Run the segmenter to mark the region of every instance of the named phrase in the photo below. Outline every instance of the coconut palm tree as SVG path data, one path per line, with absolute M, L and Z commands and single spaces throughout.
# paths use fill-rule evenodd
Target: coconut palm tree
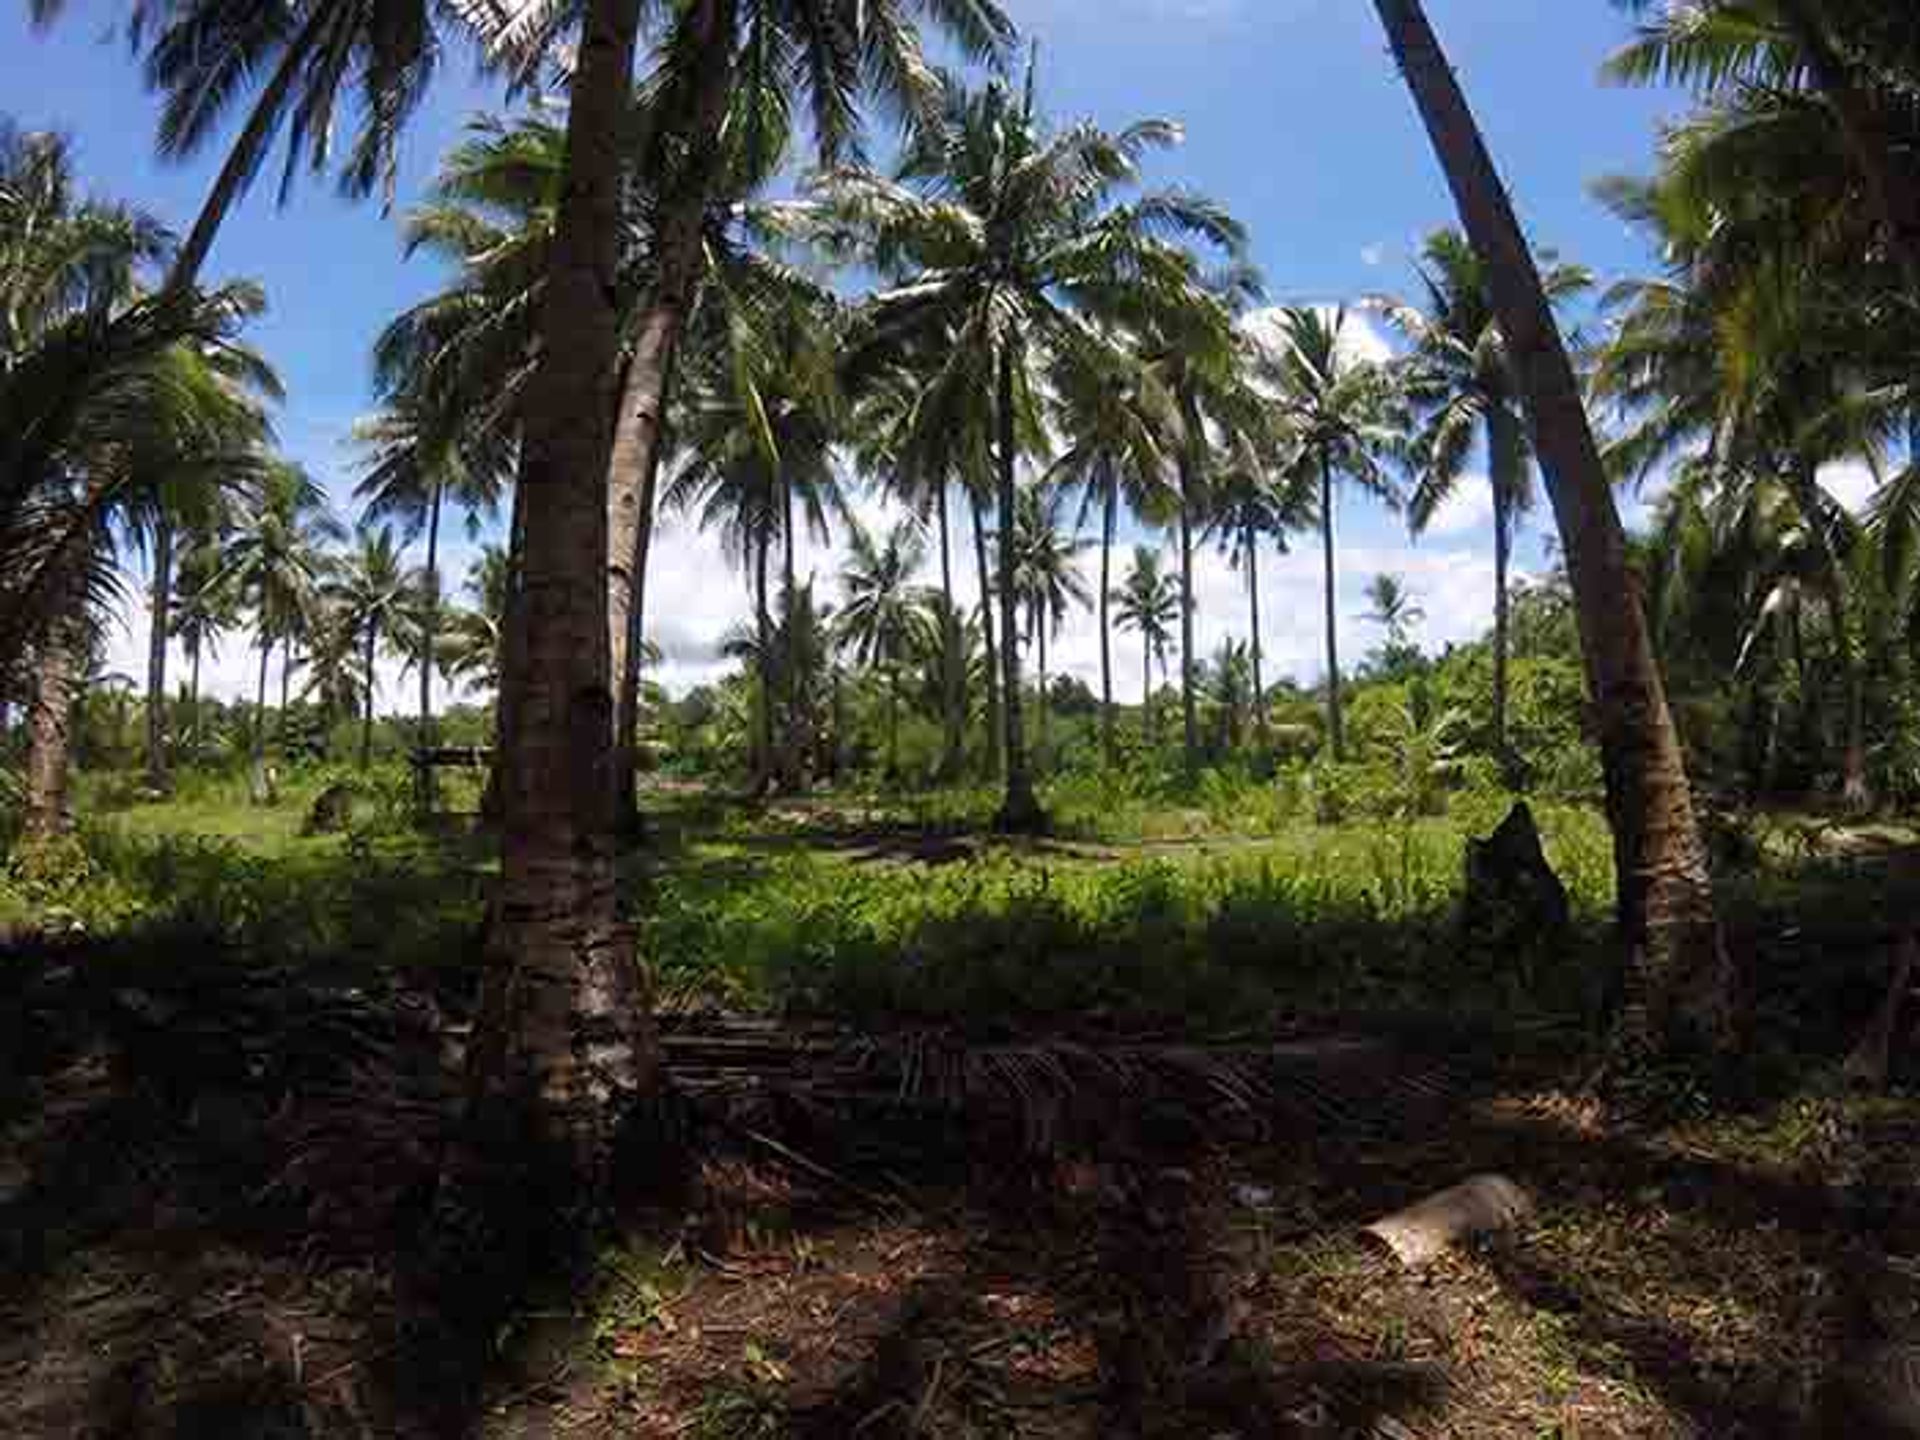
M 1335 486 L 1342 478 L 1390 504 L 1397 503 L 1397 488 L 1381 460 L 1400 451 L 1405 433 L 1400 393 L 1390 369 L 1355 355 L 1343 337 L 1347 313 L 1293 307 L 1280 313 L 1276 345 L 1260 350 L 1256 369 L 1291 439 L 1297 459 L 1318 486 L 1317 508 L 1323 551 L 1328 739 L 1334 759 L 1344 758 L 1344 742 L 1337 637 L 1335 521 Z
M 1501 338 L 1483 268 L 1466 238 L 1454 229 L 1433 231 L 1424 244 L 1419 272 L 1426 298 L 1421 306 L 1383 300 L 1378 306 L 1413 347 L 1403 366 L 1403 382 L 1419 418 L 1412 444 L 1414 481 L 1406 508 L 1413 534 L 1422 534 L 1465 479 L 1477 440 L 1485 445 L 1494 535 L 1493 740 L 1496 756 L 1507 757 L 1508 573 L 1515 529 L 1533 504 L 1532 457 L 1521 396 Z M 1550 263 L 1541 276 L 1548 298 L 1555 305 L 1590 288 L 1592 275 L 1581 267 Z
M 1201 274 L 1191 253 L 1164 236 L 1191 237 L 1236 254 L 1244 241 L 1239 226 L 1211 203 L 1171 191 L 1121 197 L 1139 183 L 1142 156 L 1179 140 L 1178 128 L 1162 120 L 1144 121 L 1112 134 L 1086 122 L 1049 134 L 1037 115 L 1032 72 L 1022 93 L 997 80 L 974 92 L 949 80 L 938 105 L 916 125 L 894 178 L 859 168 L 834 171 L 819 186 L 827 230 L 856 244 L 893 284 L 860 308 L 855 342 L 883 350 L 906 348 L 937 368 L 930 383 L 946 391 L 992 395 L 999 543 L 1000 666 L 1004 703 L 1005 795 L 995 823 L 1012 831 L 1035 828 L 1045 821 L 1032 786 L 1021 719 L 1013 522 L 1019 459 L 1043 453 L 1032 379 L 1045 357 L 1080 348 L 1097 353 L 1113 350 L 1097 320 L 1156 322 L 1193 311 Z
M 370 765 L 377 682 L 375 668 L 377 652 L 384 646 L 392 649 L 398 642 L 413 588 L 401 559 L 400 547 L 390 527 L 361 525 L 350 548 L 334 564 L 322 590 L 341 634 L 351 636 L 360 656 L 363 703 L 359 767 L 365 771 Z
M 269 468 L 251 505 L 243 511 L 224 548 L 224 564 L 214 584 L 232 587 L 253 614 L 256 645 L 259 653 L 256 696 L 250 748 L 256 772 L 264 762 L 267 669 L 273 646 L 299 634 L 316 615 L 329 547 L 346 533 L 330 512 L 324 491 L 302 468 L 282 462 Z
M 879 542 L 857 520 L 849 524 L 850 557 L 841 571 L 842 602 L 835 622 L 842 644 L 852 651 L 857 664 L 880 672 L 887 696 L 887 776 L 898 780 L 898 716 L 903 668 L 934 641 L 927 593 L 913 582 L 925 559 L 925 538 L 917 520 L 911 517 L 898 521 Z
M 1052 421 L 1065 438 L 1065 449 L 1049 472 L 1048 481 L 1082 497 L 1076 529 L 1096 506 L 1100 513 L 1101 568 L 1097 597 L 1101 660 L 1103 753 L 1109 766 L 1117 762 L 1109 608 L 1112 591 L 1111 561 L 1122 507 L 1137 515 L 1163 514 L 1174 499 L 1166 480 L 1172 468 L 1165 441 L 1175 430 L 1171 399 L 1159 383 L 1154 368 L 1120 351 L 1118 367 L 1103 363 L 1109 356 L 1077 350 L 1062 354 L 1050 379 Z
M 1143 740 L 1151 746 L 1157 734 L 1152 693 L 1152 674 L 1156 658 L 1164 679 L 1166 650 L 1181 607 L 1177 585 L 1161 571 L 1158 551 L 1136 544 L 1130 569 L 1121 587 L 1113 596 L 1115 622 L 1120 628 L 1138 631 L 1142 640 Z
M 1466 99 L 1418 0 L 1376 0 L 1376 10 L 1456 200 L 1464 227 L 1486 270 L 1495 312 L 1526 407 L 1567 559 L 1589 683 L 1597 707 L 1615 846 L 1621 938 L 1628 958 L 1628 1035 L 1657 1045 L 1724 1044 L 1731 1035 L 1731 969 L 1713 906 L 1711 883 L 1682 759 L 1616 509 L 1573 370 L 1529 246 Z
M 1259 553 L 1266 545 L 1286 554 L 1288 534 L 1312 523 L 1316 507 L 1306 471 L 1285 452 L 1285 437 L 1261 437 L 1243 431 L 1222 448 L 1210 487 L 1213 495 L 1209 528 L 1232 565 L 1246 574 L 1249 609 L 1248 665 L 1252 687 L 1254 727 L 1262 742 L 1268 737 L 1268 722 L 1262 666 L 1263 651 L 1259 602 Z
M 485 545 L 470 566 L 465 586 L 473 604 L 455 609 L 448 619 L 446 643 L 440 656 L 444 671 L 450 678 L 485 691 L 497 690 L 501 680 L 504 628 L 509 580 L 509 563 L 506 551 L 498 545 Z
M 1036 645 L 1039 728 L 1038 754 L 1044 759 L 1049 753 L 1049 722 L 1050 704 L 1047 677 L 1047 645 L 1072 608 L 1086 608 L 1092 600 L 1090 588 L 1079 567 L 1079 557 L 1094 543 L 1067 532 L 1061 524 L 1065 495 L 1060 490 L 1035 486 L 1021 490 L 1016 503 L 1015 570 L 1014 582 L 1018 599 L 1027 611 L 1026 634 Z
M 197 751 L 202 741 L 201 712 L 201 667 L 204 654 L 217 652 L 220 635 L 239 624 L 240 612 L 233 587 L 220 583 L 223 560 L 216 538 L 198 536 L 189 543 L 176 570 L 173 605 L 170 610 L 170 634 L 184 646 L 188 665 L 187 713 L 189 749 Z
M 1409 643 L 1412 629 L 1425 619 L 1425 612 L 1401 576 L 1382 571 L 1370 579 L 1364 592 L 1369 608 L 1362 617 L 1367 622 L 1381 627 L 1390 646 L 1401 647 Z

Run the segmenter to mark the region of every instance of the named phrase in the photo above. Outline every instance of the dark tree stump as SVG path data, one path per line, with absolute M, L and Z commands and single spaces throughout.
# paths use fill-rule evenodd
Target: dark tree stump
M 1462 927 L 1471 942 L 1499 947 L 1511 946 L 1530 952 L 1543 943 L 1563 939 L 1572 919 L 1566 889 L 1548 861 L 1532 813 L 1524 801 L 1517 801 L 1503 821 L 1486 840 L 1467 840 Z

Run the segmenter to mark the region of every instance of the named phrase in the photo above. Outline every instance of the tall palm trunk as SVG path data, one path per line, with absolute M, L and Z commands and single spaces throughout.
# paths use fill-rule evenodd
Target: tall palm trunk
M 1182 466 L 1182 491 L 1179 508 L 1178 527 L 1181 568 L 1181 629 L 1182 645 L 1181 690 L 1183 725 L 1183 762 L 1189 776 L 1196 774 L 1199 764 L 1199 745 L 1195 646 L 1192 524 L 1189 482 L 1192 465 L 1183 455 Z
M 251 804 L 267 805 L 272 800 L 272 790 L 269 784 L 265 759 L 267 675 L 273 642 L 271 635 L 263 629 L 258 639 L 259 657 L 256 681 L 256 701 L 252 718 L 250 741 L 249 789 Z
M 435 658 L 439 613 L 438 541 L 444 486 L 435 483 L 430 500 L 425 564 L 419 687 L 419 747 L 422 752 L 419 766 L 420 808 L 423 815 L 432 811 L 435 801 L 434 767 L 428 763 L 426 753 L 434 746 L 431 680 Z
M 1337 592 L 1334 493 L 1331 458 L 1323 445 L 1318 458 L 1321 488 L 1321 527 L 1323 548 L 1324 600 L 1328 734 L 1331 755 L 1336 762 L 1344 759 L 1343 715 L 1337 641 Z
M 358 768 L 364 771 L 370 768 L 375 707 L 375 657 L 378 629 L 377 624 L 371 620 L 367 623 L 363 657 L 363 676 L 364 684 L 362 733 Z
M 1098 626 L 1100 635 L 1102 694 L 1102 730 L 1103 752 L 1107 766 L 1115 766 L 1118 760 L 1112 675 L 1111 640 L 1109 620 L 1111 559 L 1117 521 L 1118 488 L 1111 471 L 1110 462 L 1102 462 L 1101 482 L 1104 492 L 1100 584 L 1098 607 Z
M 1049 764 L 1050 748 L 1050 707 L 1048 689 L 1047 654 L 1047 618 L 1044 604 L 1036 599 L 1034 622 L 1037 640 L 1037 658 L 1039 738 L 1036 761 L 1043 768 Z
M 898 718 L 899 682 L 897 665 L 889 665 L 887 673 L 887 749 L 886 776 L 890 783 L 899 781 L 898 754 Z
M 986 661 L 986 774 L 989 779 L 997 779 L 1001 772 L 1001 702 L 999 652 L 992 606 L 984 508 L 979 494 L 969 490 L 976 564 L 980 614 Z
M 1812 468 L 1798 464 L 1791 470 L 1791 485 L 1796 502 L 1819 551 L 1819 580 L 1834 635 L 1834 651 L 1841 673 L 1844 696 L 1843 721 L 1842 802 L 1848 809 L 1859 811 L 1867 809 L 1871 803 L 1865 770 L 1865 669 L 1855 628 L 1857 619 L 1848 596 L 1844 564 L 1833 543 L 1825 518 L 1828 505 Z
M 539 364 L 529 383 L 517 482 L 525 496 L 521 589 L 524 652 L 514 674 L 514 720 L 503 740 L 501 869 L 469 1062 L 475 1112 L 488 1157 L 504 1171 L 487 1177 L 486 1200 L 512 1203 L 511 1217 L 533 1222 L 527 1241 L 581 1233 L 555 1221 L 594 1213 L 608 1195 L 617 1138 L 632 1099 L 656 1081 L 657 1060 L 643 973 L 618 918 L 615 887 L 607 559 L 608 476 L 617 378 L 616 283 L 624 136 L 638 22 L 638 0 L 588 0 L 571 88 L 566 165 L 540 323 Z M 685 239 L 669 215 L 661 238 L 668 253 Z
M 146 725 L 146 763 L 148 787 L 162 793 L 169 785 L 169 768 L 166 750 L 166 667 L 171 609 L 174 533 L 172 518 L 163 504 L 154 526 L 149 614 Z
M 713 160 L 733 88 L 735 0 L 695 0 L 686 25 L 699 50 L 680 109 L 666 121 L 686 143 L 675 186 L 658 198 L 655 219 L 653 287 L 639 310 L 629 358 L 620 371 L 612 441 L 605 463 L 608 518 L 607 577 L 610 652 L 621 687 L 633 663 L 628 657 L 633 599 L 649 541 L 659 468 L 665 453 L 667 405 L 676 370 L 680 341 L 697 296 L 704 265 L 704 232 L 713 178 L 720 168 Z M 631 829 L 634 763 L 632 743 L 621 743 L 615 761 L 623 822 Z M 624 699 L 616 704 L 612 730 L 622 736 L 633 730 Z
M 783 508 L 783 587 L 782 610 L 785 627 L 784 683 L 781 688 L 782 720 L 779 744 L 778 773 L 782 789 L 797 791 L 803 788 L 799 704 L 801 635 L 795 621 L 795 606 L 797 591 L 795 517 L 795 498 L 791 477 L 783 474 L 780 478 Z
M 1509 743 L 1509 571 L 1513 532 L 1513 500 L 1520 492 L 1521 470 L 1527 463 L 1517 423 L 1503 408 L 1495 407 L 1489 415 L 1490 477 L 1495 548 L 1492 715 L 1494 753 L 1502 767 L 1510 773 L 1514 765 Z
M 1262 675 L 1262 655 L 1258 568 L 1258 532 L 1249 524 L 1244 541 L 1247 558 L 1250 618 L 1250 644 L 1253 690 L 1253 707 L 1256 732 L 1264 745 L 1269 735 L 1266 701 Z
M 771 540 L 763 527 L 755 539 L 755 593 L 759 710 L 757 718 L 757 749 L 753 787 L 756 793 L 765 791 L 773 781 L 774 745 L 772 629 L 768 595 Z
M 1143 693 L 1142 716 L 1143 740 L 1150 750 L 1156 742 L 1157 734 L 1154 712 L 1152 686 L 1152 664 L 1153 648 L 1151 632 L 1143 627 Z
M 35 652 L 28 712 L 24 833 L 28 839 L 45 839 L 64 833 L 72 823 L 68 807 L 72 708 L 79 679 L 80 645 L 77 621 L 69 611 L 46 626 Z
M 189 647 L 189 687 L 187 711 L 191 748 L 197 752 L 201 738 L 201 715 L 200 706 L 202 638 L 196 633 Z
M 517 722 L 521 689 L 519 677 L 524 663 L 526 606 L 524 586 L 527 506 L 523 486 L 514 484 L 509 518 L 507 579 L 502 618 L 499 679 L 495 702 L 494 744 L 491 769 L 481 804 L 482 817 L 492 823 L 504 819 L 506 756 L 512 751 Z
M 997 398 L 997 455 L 999 590 L 1005 769 L 1005 794 L 994 824 L 1001 830 L 1022 833 L 1040 829 L 1045 819 L 1032 787 L 1024 734 L 1015 587 L 1015 529 L 1016 505 L 1014 428 L 1014 358 L 1012 341 L 1003 338 L 998 359 Z
M 1625 950 L 1623 1034 L 1630 1042 L 1668 1048 L 1727 1044 L 1733 1039 L 1732 969 L 1715 913 L 1707 859 L 1625 539 L 1574 374 L 1523 232 L 1463 94 L 1418 0 L 1374 0 L 1393 50 L 1447 177 L 1469 236 L 1488 273 L 1497 319 L 1527 407 L 1568 565 L 1589 686 L 1597 707 L 1618 878 L 1618 914 Z
M 945 730 L 940 777 L 949 783 L 959 776 L 963 761 L 964 733 L 964 706 L 963 687 L 965 658 L 961 651 L 961 632 L 954 597 L 950 544 L 948 487 L 944 479 L 939 484 L 936 497 L 943 607 L 942 668 L 944 724 Z
M 649 551 L 656 520 L 655 499 L 659 466 L 655 464 L 645 476 L 637 499 L 638 516 L 633 528 L 630 578 L 625 587 L 615 584 L 609 588 L 610 637 L 620 636 L 611 671 L 619 680 L 615 750 L 615 787 L 618 808 L 617 821 L 630 837 L 637 832 L 638 817 L 636 791 L 639 702 L 645 634 L 645 597 Z M 626 624 L 616 626 L 612 620 L 622 602 L 627 605 Z M 608 544 L 617 545 L 621 527 L 616 526 Z

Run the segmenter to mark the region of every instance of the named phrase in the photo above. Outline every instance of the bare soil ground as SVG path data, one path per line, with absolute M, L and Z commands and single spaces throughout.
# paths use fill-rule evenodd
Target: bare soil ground
M 1344 1095 L 1276 1118 L 1145 1115 L 1039 1146 L 978 1125 L 947 1149 L 913 1120 L 892 1137 L 734 1121 L 690 1130 L 696 1180 L 684 1204 L 638 1219 L 586 1283 L 505 1303 L 480 1337 L 417 1282 L 435 1169 L 455 1089 L 434 1021 L 444 998 L 358 982 L 228 983 L 109 952 L 6 956 L 0 996 L 0 1428 L 17 1437 L 542 1436 L 1774 1436 L 1875 1433 L 1858 1415 L 1885 1398 L 1920 1309 L 1919 1105 L 1830 1095 L 1658 1128 L 1627 1123 L 1528 1066 L 1452 1066 L 1456 1082 L 1414 1111 Z M 1538 1194 L 1535 1221 L 1411 1275 L 1359 1240 L 1359 1225 L 1432 1189 L 1492 1168 Z

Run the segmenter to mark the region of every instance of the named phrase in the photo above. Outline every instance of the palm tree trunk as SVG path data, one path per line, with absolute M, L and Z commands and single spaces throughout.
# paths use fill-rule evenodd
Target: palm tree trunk
M 1045 819 L 1033 790 L 1025 747 L 1015 593 L 1015 525 L 1016 503 L 1014 433 L 1014 358 L 1012 342 L 1003 338 L 998 358 L 997 405 L 998 443 L 996 449 L 998 501 L 999 598 L 1006 783 L 1003 801 L 994 823 L 1003 831 L 1025 833 L 1040 829 Z
M 940 773 L 941 780 L 951 782 L 958 777 L 962 768 L 964 739 L 963 689 L 965 657 L 961 654 L 961 633 L 954 597 L 950 545 L 948 487 L 944 479 L 939 482 L 936 496 L 943 600 L 942 673 L 945 733 Z
M 989 779 L 997 779 L 1001 772 L 1001 706 L 999 646 L 996 640 L 986 538 L 986 529 L 981 496 L 970 490 L 973 535 L 977 572 L 980 614 L 986 661 L 986 772 Z
M 684 137 L 687 154 L 679 187 L 657 199 L 654 244 L 654 285 L 638 315 L 629 359 L 621 373 L 612 443 L 607 458 L 609 640 L 616 680 L 627 674 L 629 614 L 652 523 L 659 468 L 665 452 L 667 402 L 675 376 L 680 339 L 696 300 L 704 268 L 704 231 L 712 179 L 719 169 L 713 158 L 733 89 L 735 0 L 696 0 L 685 26 L 699 48 L 684 111 L 668 121 Z M 621 745 L 615 760 L 622 797 L 632 795 L 632 745 Z M 616 705 L 615 728 L 625 734 L 627 706 Z M 622 799 L 630 826 L 632 800 Z
M 799 716 L 799 670 L 801 637 L 794 621 L 797 579 L 795 553 L 794 488 L 789 474 L 780 476 L 783 510 L 783 614 L 786 631 L 784 682 L 781 695 L 783 709 L 778 770 L 782 788 L 791 791 L 801 790 Z
M 166 666 L 170 624 L 174 533 L 172 519 L 163 505 L 156 519 L 153 540 L 149 620 L 146 727 L 147 786 L 157 792 L 165 792 L 169 786 L 168 759 L 166 751 Z
M 1143 625 L 1142 629 L 1143 647 L 1143 739 L 1149 750 L 1153 747 L 1156 737 L 1151 678 L 1152 674 L 1152 654 L 1153 650 L 1151 632 Z
M 509 520 L 507 581 L 503 607 L 498 688 L 495 699 L 495 719 L 492 764 L 480 807 L 483 818 L 492 824 L 504 819 L 505 793 L 504 759 L 513 748 L 521 689 L 519 677 L 523 667 L 526 607 L 524 589 L 527 508 L 523 486 L 514 484 Z
M 435 802 L 434 770 L 425 755 L 434 745 L 431 682 L 435 656 L 439 613 L 438 538 L 444 487 L 436 482 L 430 500 L 425 564 L 419 687 L 419 808 L 423 815 L 431 813 Z
M 1251 634 L 1250 641 L 1254 720 L 1257 734 L 1264 746 L 1269 736 L 1267 712 L 1262 674 L 1261 624 L 1259 606 L 1258 560 L 1258 534 L 1250 525 L 1244 538 L 1247 559 Z
M 195 285 L 217 233 L 266 156 L 290 91 L 310 59 L 326 24 L 336 16 L 327 6 L 311 6 L 301 29 L 289 43 L 273 73 L 255 101 L 244 128 L 226 158 L 168 274 L 164 289 L 169 294 Z
M 1833 545 L 1826 523 L 1827 502 L 1812 468 L 1798 464 L 1791 472 L 1791 486 L 1803 518 L 1819 552 L 1819 579 L 1834 636 L 1834 653 L 1840 669 L 1844 695 L 1842 781 L 1842 804 L 1851 811 L 1864 811 L 1872 804 L 1865 774 L 1865 669 L 1855 631 L 1855 616 L 1849 600 L 1843 562 Z
M 654 1086 L 658 1065 L 644 975 L 617 912 L 607 583 L 607 485 L 617 377 L 617 267 L 626 120 L 638 22 L 638 0 L 588 0 L 567 117 L 567 159 L 540 323 L 539 363 L 529 383 L 517 483 L 526 497 L 521 582 L 523 653 L 514 676 L 514 720 L 503 742 L 501 867 L 469 1060 L 477 1133 L 484 1139 L 483 1215 L 510 1203 L 520 1253 L 534 1241 L 579 1244 L 579 1219 L 597 1214 L 607 1198 L 617 1140 L 634 1097 Z M 663 216 L 661 283 L 671 312 L 683 296 L 664 277 L 684 272 L 685 216 Z M 475 1187 L 454 1183 L 444 1192 L 464 1200 Z
M 1335 538 L 1334 495 L 1331 459 L 1323 445 L 1318 456 L 1321 482 L 1321 525 L 1323 548 L 1324 602 L 1328 731 L 1331 756 L 1337 762 L 1344 759 L 1344 742 L 1340 676 L 1337 642 L 1337 588 Z
M 1597 708 L 1618 879 L 1618 916 L 1625 953 L 1622 1036 L 1633 1044 L 1673 1049 L 1700 1043 L 1719 1048 L 1733 1039 L 1733 972 L 1715 912 L 1706 854 L 1692 806 L 1681 753 L 1610 486 L 1588 423 L 1577 379 L 1556 326 L 1529 247 L 1464 96 L 1418 0 L 1374 0 L 1393 49 L 1447 177 L 1467 231 L 1488 273 L 1497 319 L 1524 396 L 1568 565 L 1588 680 Z
M 72 823 L 68 807 L 72 709 L 79 678 L 80 649 L 76 621 L 65 604 L 61 615 L 46 627 L 34 654 L 33 683 L 27 718 L 26 788 L 23 832 L 28 840 L 41 840 L 65 833 Z
M 1039 743 L 1037 753 L 1037 764 L 1044 769 L 1049 764 L 1050 746 L 1050 709 L 1048 689 L 1047 656 L 1047 618 L 1044 604 L 1035 600 L 1035 623 L 1037 639 L 1037 672 L 1039 688 Z
M 1508 735 L 1509 663 L 1509 571 L 1513 527 L 1512 500 L 1519 492 L 1521 477 L 1517 470 L 1527 463 L 1517 425 L 1511 416 L 1496 407 L 1488 421 L 1494 538 L 1495 593 L 1494 598 L 1492 718 L 1494 754 L 1511 779 L 1513 764 Z
M 1101 480 L 1104 490 L 1100 585 L 1098 608 L 1098 626 L 1100 634 L 1102 690 L 1102 730 L 1103 752 L 1107 766 L 1114 767 L 1118 760 L 1112 676 L 1111 641 L 1109 621 L 1111 559 L 1117 520 L 1118 488 L 1108 466 L 1103 462 Z
M 639 495 L 633 533 L 630 579 L 622 600 L 622 587 L 616 584 L 609 588 L 610 634 L 622 637 L 610 672 L 619 678 L 615 758 L 615 788 L 618 808 L 617 822 L 629 839 L 638 833 L 637 780 L 639 702 L 645 635 L 645 595 L 650 544 L 656 521 L 655 502 L 659 464 L 655 464 L 644 478 Z M 612 619 L 621 603 L 627 606 L 626 624 L 616 627 Z M 615 545 L 621 527 L 616 526 L 609 547 Z
M 369 619 L 364 645 L 363 666 L 364 689 L 362 734 L 359 761 L 359 767 L 363 772 L 370 767 L 375 705 L 375 654 L 377 638 L 377 625 Z
M 886 775 L 889 783 L 897 783 L 899 779 L 898 758 L 898 707 L 899 691 L 897 667 L 889 667 L 887 679 L 887 752 Z
M 271 790 L 267 782 L 265 756 L 267 675 L 273 640 L 264 630 L 259 637 L 259 660 L 256 685 L 256 703 L 252 719 L 249 788 L 251 802 L 256 805 L 268 804 L 271 798 Z
M 196 634 L 189 648 L 190 675 L 189 679 L 188 718 L 189 731 L 193 750 L 197 752 L 201 737 L 200 695 L 202 639 Z
M 1190 507 L 1192 467 L 1183 447 L 1181 489 L 1178 522 L 1181 568 L 1182 701 L 1184 766 L 1189 777 L 1197 773 L 1199 762 L 1199 740 L 1196 683 L 1192 529 Z
M 764 792 L 772 782 L 774 765 L 773 728 L 772 628 L 768 602 L 770 539 L 763 527 L 755 540 L 755 590 L 759 708 L 757 719 L 757 750 L 753 788 L 756 793 Z

